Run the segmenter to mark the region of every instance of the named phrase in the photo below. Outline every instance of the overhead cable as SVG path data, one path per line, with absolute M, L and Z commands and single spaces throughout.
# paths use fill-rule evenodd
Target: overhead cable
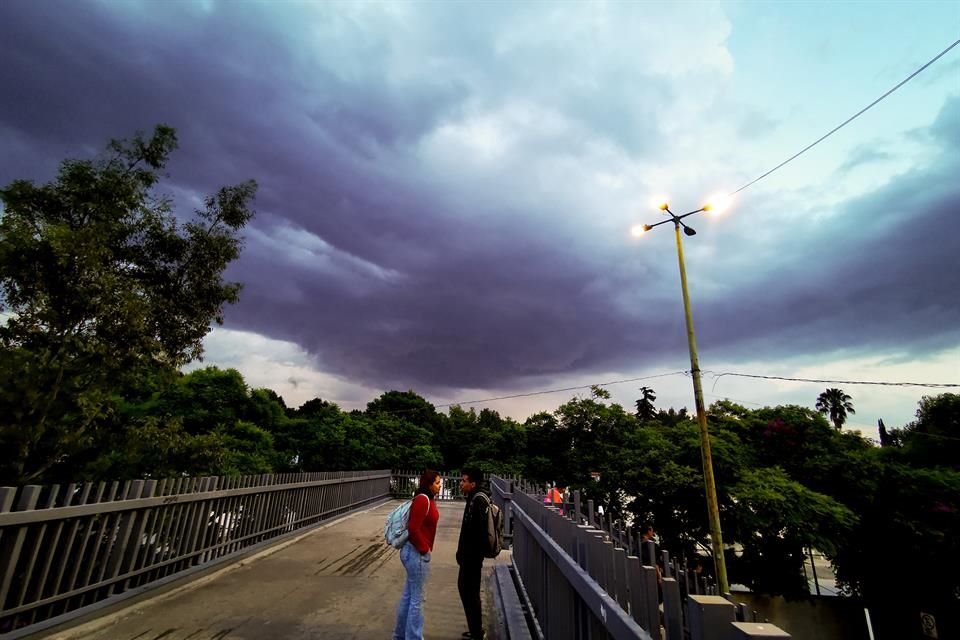
M 575 390 L 588 389 L 595 386 L 600 387 L 611 385 L 620 384 L 677 375 L 686 375 L 688 371 L 676 371 L 667 373 L 641 377 L 619 380 L 554 389 L 536 391 L 477 400 L 455 402 L 435 405 L 436 408 L 457 406 L 461 405 L 478 404 L 495 401 L 556 393 Z
M 709 374 L 715 377 L 714 384 L 712 390 L 715 390 L 716 385 L 720 378 L 726 376 L 785 381 L 827 384 L 858 385 L 893 386 L 902 387 L 939 388 L 959 388 L 960 384 L 952 383 L 931 383 L 907 382 L 869 381 L 816 379 L 750 374 L 731 372 L 725 372 L 717 374 Z
M 878 98 L 836 127 L 795 154 L 773 168 L 734 191 L 730 195 L 735 195 L 778 170 L 838 131 L 896 91 L 955 47 L 960 43 L 960 38 L 937 55 Z

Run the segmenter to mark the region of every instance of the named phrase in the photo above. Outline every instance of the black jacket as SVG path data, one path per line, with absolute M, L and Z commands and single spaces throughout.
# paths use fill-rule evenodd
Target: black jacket
M 485 487 L 480 487 L 468 496 L 464 510 L 456 555 L 458 565 L 482 563 L 487 545 L 488 517 L 488 511 L 491 500 L 489 492 Z M 479 497 L 481 493 L 486 499 Z

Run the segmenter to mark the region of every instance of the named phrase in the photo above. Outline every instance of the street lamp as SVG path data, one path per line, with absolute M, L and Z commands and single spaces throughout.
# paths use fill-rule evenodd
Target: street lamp
M 685 235 L 692 236 L 696 234 L 695 230 L 683 222 L 685 218 L 704 211 L 722 212 L 729 204 L 729 197 L 718 197 L 698 209 L 678 216 L 671 211 L 665 198 L 656 202 L 657 207 L 671 217 L 655 224 L 644 224 L 633 228 L 632 233 L 638 236 L 671 221 L 674 225 L 683 301 L 695 399 L 697 421 L 699 428 L 703 470 L 713 553 L 715 562 L 718 586 L 722 595 L 729 592 L 719 515 L 719 511 L 708 430 L 702 390 L 701 377 L 689 297 L 681 234 L 681 227 Z

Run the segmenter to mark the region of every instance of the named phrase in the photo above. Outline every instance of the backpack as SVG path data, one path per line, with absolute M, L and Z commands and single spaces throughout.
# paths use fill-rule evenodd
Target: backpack
M 397 549 L 401 549 L 409 541 L 409 531 L 408 527 L 410 510 L 413 502 L 416 496 L 410 500 L 406 501 L 397 507 L 389 514 L 384 527 L 384 538 L 387 544 Z
M 497 558 L 503 547 L 503 530 L 502 515 L 500 507 L 493 503 L 487 495 L 481 492 L 477 496 L 483 496 L 488 503 L 487 516 L 487 528 L 486 547 L 484 550 L 484 557 L 489 558 Z

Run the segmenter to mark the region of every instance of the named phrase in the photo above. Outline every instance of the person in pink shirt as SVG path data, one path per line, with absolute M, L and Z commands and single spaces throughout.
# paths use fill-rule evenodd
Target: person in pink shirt
M 422 640 L 424 621 L 423 614 L 424 588 L 428 575 L 439 515 L 435 500 L 441 489 L 442 483 L 439 473 L 428 469 L 420 476 L 419 487 L 414 496 L 410 510 L 408 524 L 409 540 L 400 551 L 400 557 L 407 574 L 403 593 L 397 608 L 397 618 L 392 640 Z

